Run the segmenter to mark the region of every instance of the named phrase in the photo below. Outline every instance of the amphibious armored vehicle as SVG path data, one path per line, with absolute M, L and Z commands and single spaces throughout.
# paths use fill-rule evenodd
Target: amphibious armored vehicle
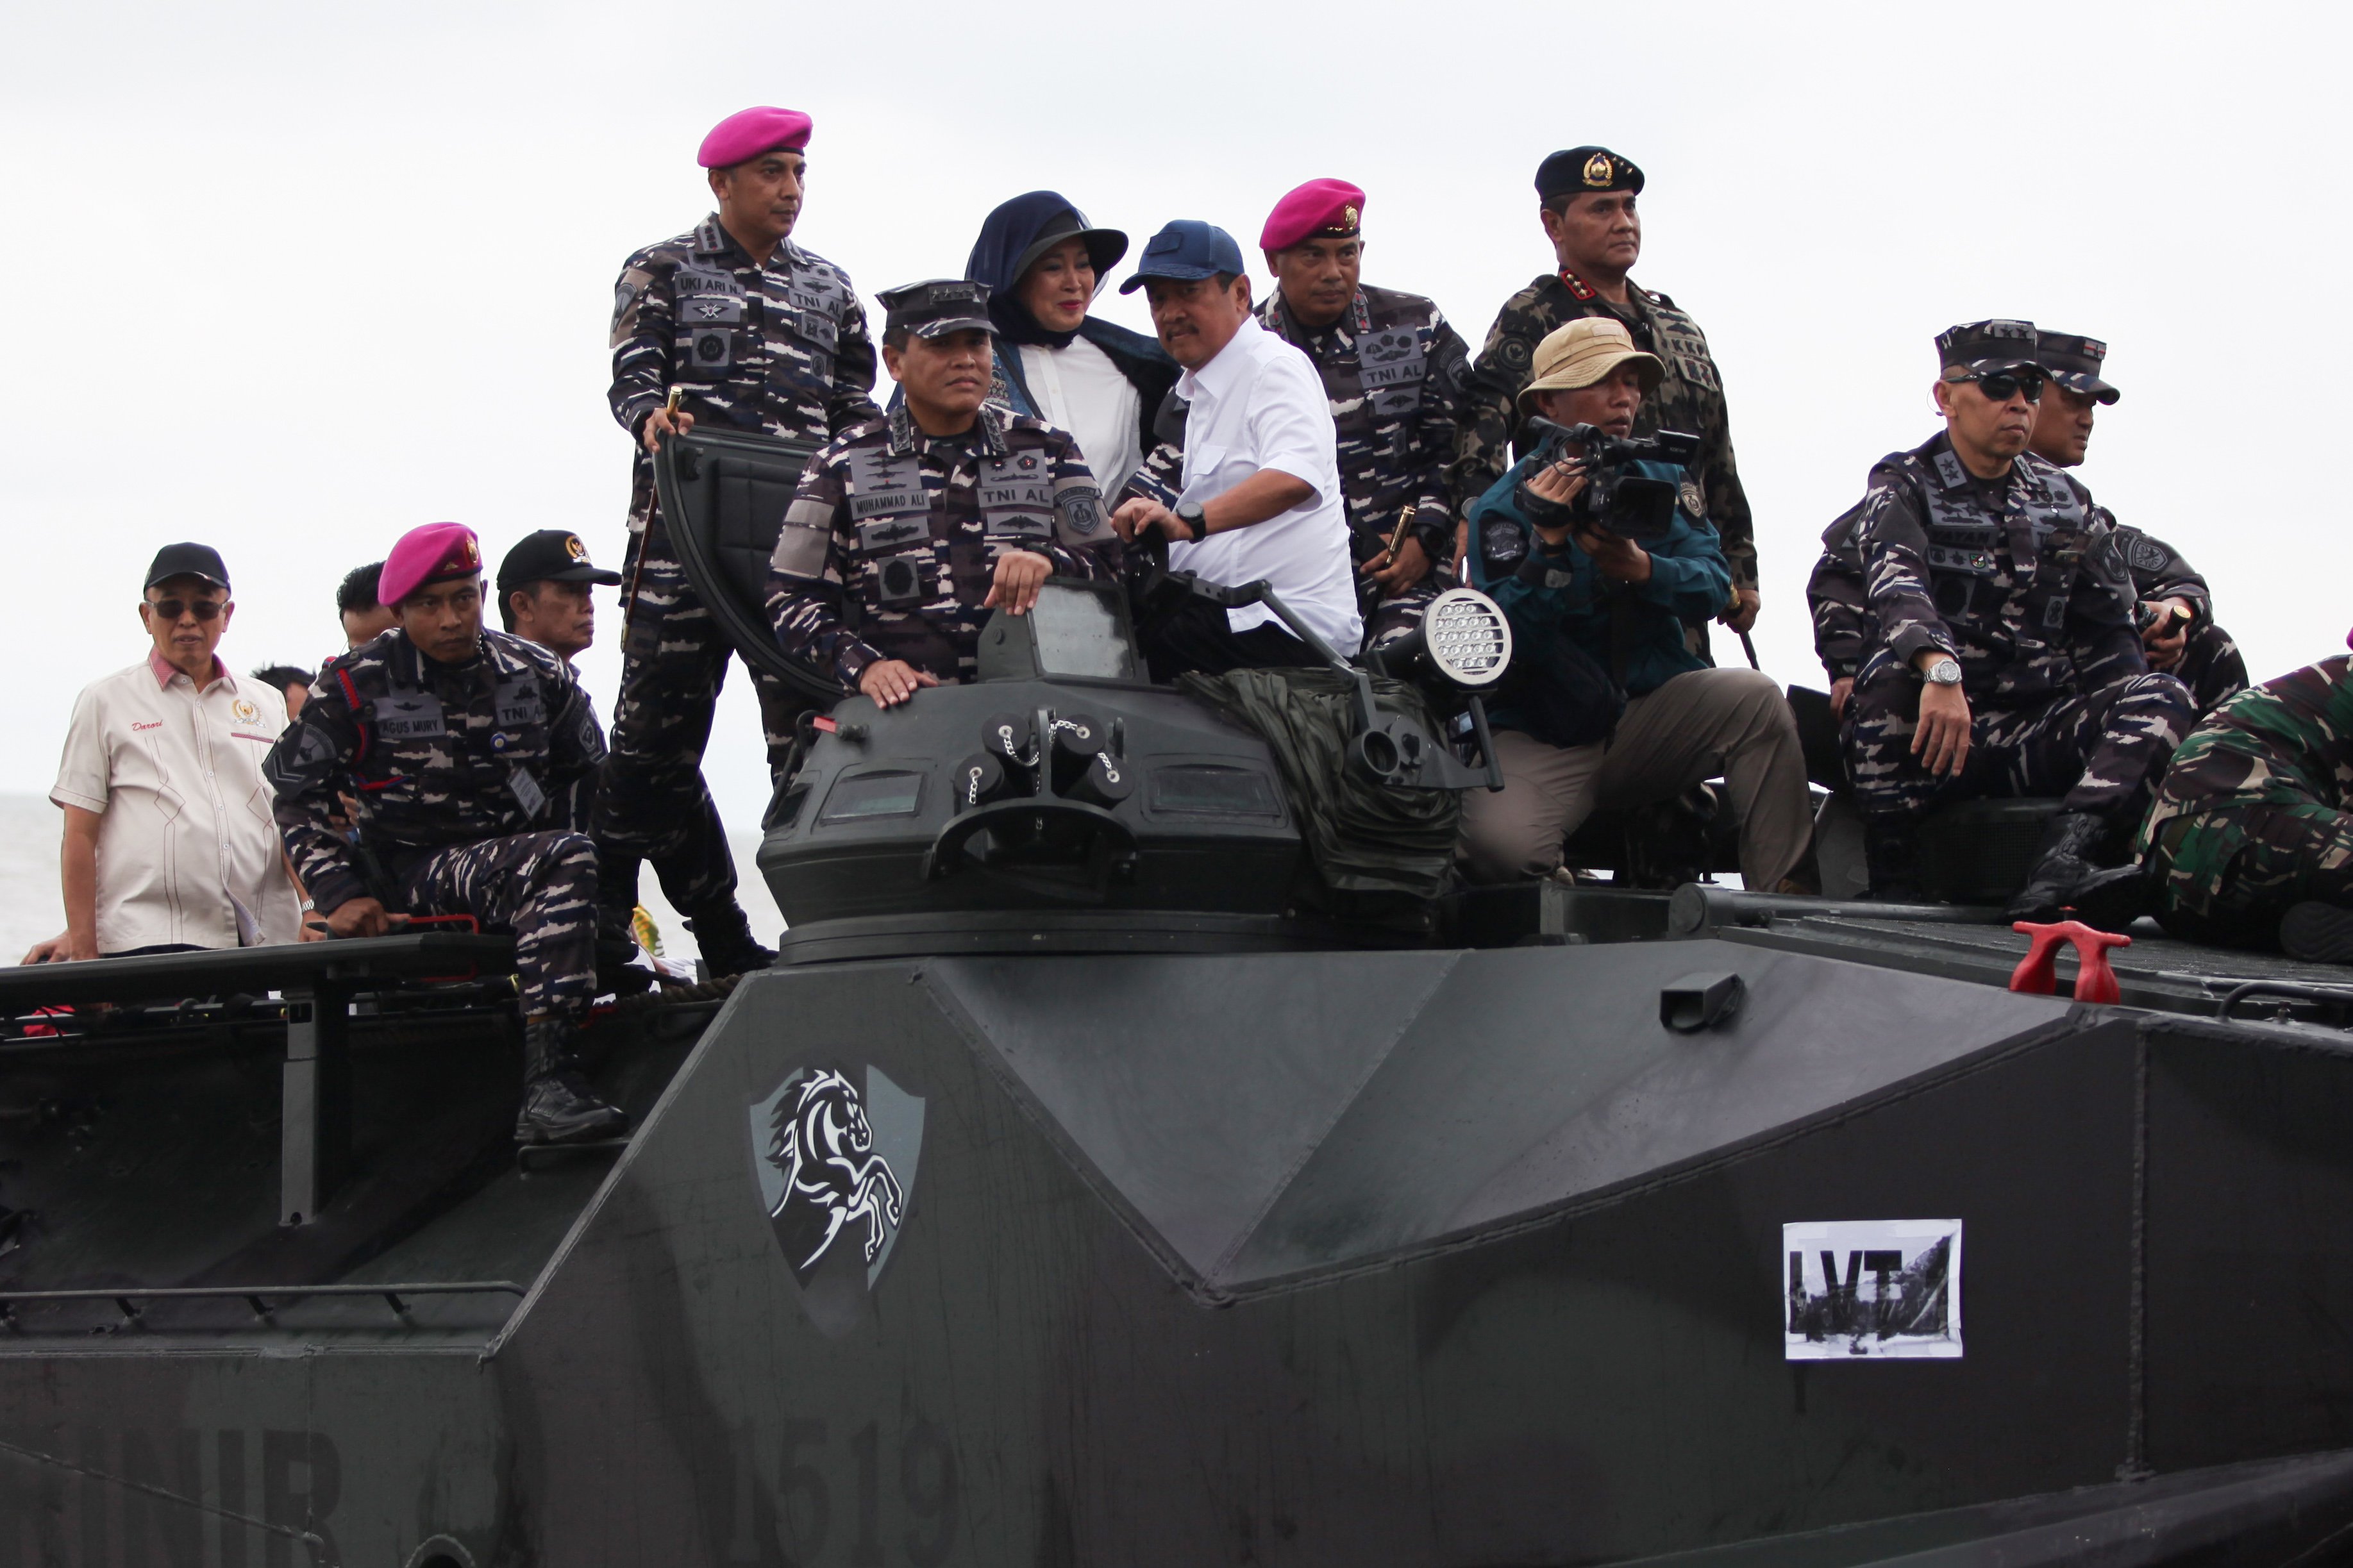
M 984 679 L 881 714 L 861 698 L 833 702 L 772 808 L 761 864 L 791 922 L 779 964 L 732 988 L 616 1005 L 590 1032 L 598 1085 L 638 1117 L 626 1146 L 516 1156 L 509 1141 L 517 1048 L 496 937 L 447 932 L 0 973 L 0 1564 L 1418 1564 L 2335 1562 L 2353 1534 L 2353 993 L 2322 971 L 2140 937 L 2113 958 L 2116 1001 L 2074 1000 L 2075 959 L 2010 986 L 2030 940 L 1976 910 L 1548 884 L 1440 900 L 1427 931 L 1362 933 L 1297 901 L 1303 811 L 1267 742 L 1190 697 L 1137 680 L 1119 601 L 1075 590 L 992 637 Z M 739 506 L 780 508 L 792 455 L 699 437 L 666 464 L 664 504 L 716 557 Z M 1358 717 L 1454 785 L 1478 786 L 1479 747 L 1379 701 Z

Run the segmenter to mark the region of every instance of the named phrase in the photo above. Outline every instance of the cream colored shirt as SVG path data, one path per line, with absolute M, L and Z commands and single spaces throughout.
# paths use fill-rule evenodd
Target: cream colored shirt
M 296 941 L 301 916 L 272 816 L 273 793 L 259 773 L 263 759 L 287 723 L 282 698 L 264 682 L 220 673 L 201 694 L 187 676 L 152 653 L 149 659 L 93 682 L 77 699 L 51 801 L 101 815 L 97 850 L 97 945 L 101 954 L 169 943 L 219 948 Z

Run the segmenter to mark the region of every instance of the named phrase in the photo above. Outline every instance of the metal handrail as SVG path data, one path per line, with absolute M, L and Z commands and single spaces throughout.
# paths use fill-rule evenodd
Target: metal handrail
M 382 1297 L 396 1313 L 406 1319 L 409 1310 L 404 1298 L 430 1295 L 506 1293 L 521 1298 L 527 1293 L 527 1287 L 509 1280 L 372 1283 L 298 1286 L 240 1286 L 139 1288 L 100 1288 L 58 1290 L 0 1290 L 0 1323 L 22 1331 L 14 1310 L 18 1304 L 97 1300 L 113 1302 L 127 1323 L 141 1324 L 144 1318 L 133 1302 L 182 1300 L 244 1300 L 260 1321 L 269 1321 L 276 1309 L 269 1303 L 275 1298 L 280 1305 L 317 1297 Z
M 2272 995 L 2290 999 L 2353 1006 L 2353 988 L 2278 979 L 2253 979 L 2233 982 L 2199 976 L 2210 987 L 2229 984 L 2230 987 L 2217 1005 L 2217 1019 L 2228 1020 L 2236 1004 L 2251 995 Z

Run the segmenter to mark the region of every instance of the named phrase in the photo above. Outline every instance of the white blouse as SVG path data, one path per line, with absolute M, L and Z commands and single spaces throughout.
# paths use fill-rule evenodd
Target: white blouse
M 1044 419 L 1072 435 L 1106 501 L 1114 498 L 1144 460 L 1139 440 L 1140 400 L 1134 385 L 1103 350 L 1081 336 L 1060 350 L 1032 344 L 1019 345 L 1023 374 Z

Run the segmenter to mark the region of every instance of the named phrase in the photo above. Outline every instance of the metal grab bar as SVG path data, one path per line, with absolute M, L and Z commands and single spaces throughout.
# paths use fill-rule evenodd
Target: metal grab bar
M 520 1298 L 527 1293 L 527 1287 L 511 1280 L 398 1282 L 384 1284 L 330 1284 L 301 1286 L 233 1286 L 153 1288 L 100 1288 L 57 1290 L 0 1290 L 0 1323 L 21 1331 L 14 1309 L 20 1304 L 98 1300 L 113 1302 L 127 1323 L 139 1324 L 145 1320 L 134 1302 L 183 1300 L 244 1300 L 259 1319 L 269 1321 L 276 1309 L 269 1303 L 274 1299 L 281 1305 L 317 1297 L 381 1297 L 403 1319 L 409 1313 L 405 1298 L 431 1295 L 507 1293 Z

